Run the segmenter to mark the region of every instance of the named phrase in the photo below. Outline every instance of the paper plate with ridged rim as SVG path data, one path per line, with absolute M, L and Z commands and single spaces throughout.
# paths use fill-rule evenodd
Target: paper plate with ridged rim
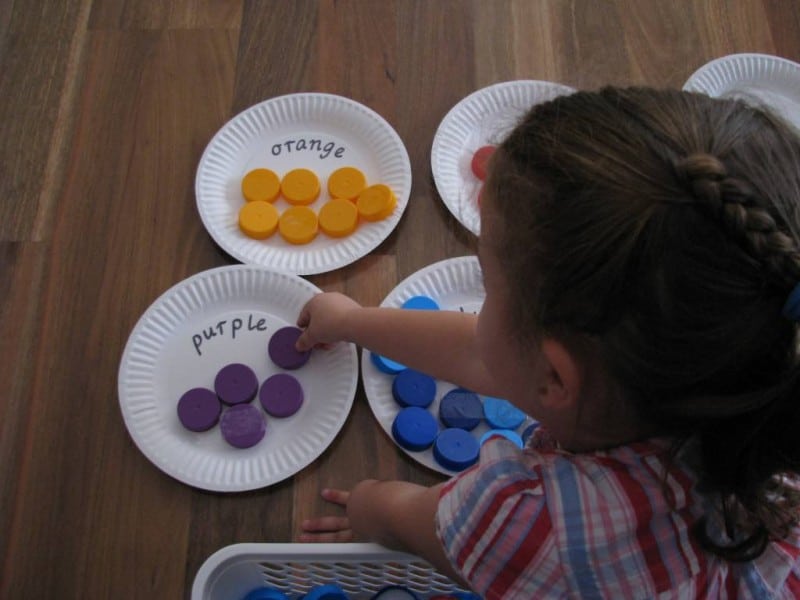
M 791 124 L 796 130 L 800 132 L 800 64 L 784 58 L 764 54 L 744 53 L 729 55 L 713 60 L 697 69 L 685 83 L 683 89 L 688 91 L 705 93 L 709 96 L 741 100 L 752 106 L 767 107 Z
M 333 270 L 347 265 L 367 254 L 385 240 L 398 223 L 407 205 L 411 186 L 411 169 L 407 151 L 401 139 L 385 119 L 366 106 L 342 96 L 318 93 L 301 93 L 276 97 L 252 106 L 234 117 L 219 130 L 206 147 L 199 163 L 195 183 L 197 206 L 202 222 L 213 239 L 228 253 L 240 262 L 268 267 L 301 275 L 309 275 Z M 344 238 L 331 238 L 320 232 L 310 244 L 293 245 L 283 240 L 277 232 L 265 240 L 252 239 L 241 233 L 238 224 L 238 211 L 245 202 L 240 187 L 243 176 L 254 168 L 269 168 L 281 177 L 291 169 L 306 168 L 315 172 L 320 180 L 322 193 L 310 207 L 317 212 L 329 198 L 326 189 L 328 175 L 342 166 L 355 166 L 365 174 L 368 184 L 384 183 L 393 190 L 397 198 L 397 205 L 392 215 L 382 221 L 361 223 L 355 232 Z M 280 212 L 291 206 L 280 197 L 275 203 Z
M 445 205 L 461 224 L 477 236 L 480 231 L 480 218 L 477 201 L 481 183 L 472 172 L 470 165 L 474 152 L 484 145 L 497 145 L 507 136 L 527 110 L 534 105 L 575 92 L 573 88 L 553 82 L 533 80 L 518 80 L 495 84 L 474 92 L 457 103 L 446 115 L 437 129 L 431 150 L 431 167 L 436 187 Z
M 129 337 L 121 361 L 118 379 L 118 392 L 123 419 L 136 445 L 160 470 L 190 486 L 220 492 L 236 492 L 266 487 L 289 477 L 315 460 L 333 442 L 351 410 L 358 378 L 357 355 L 353 344 L 340 344 L 327 352 L 314 351 L 305 367 L 289 372 L 299 380 L 306 396 L 299 412 L 283 419 L 267 416 L 266 436 L 254 447 L 237 450 L 222 439 L 218 424 L 207 432 L 195 433 L 183 428 L 177 416 L 177 402 L 184 392 L 194 387 L 212 388 L 217 371 L 227 364 L 238 361 L 252 367 L 261 382 L 281 370 L 268 359 L 267 346 L 272 333 L 280 327 L 294 324 L 303 304 L 320 290 L 316 286 L 295 275 L 255 266 L 235 265 L 205 271 L 176 284 L 157 299 L 142 315 Z M 252 405 L 261 409 L 257 396 Z
M 476 256 L 465 256 L 441 261 L 430 265 L 411 275 L 396 286 L 380 304 L 384 307 L 400 308 L 406 300 L 415 296 L 427 296 L 436 300 L 442 310 L 454 310 L 476 314 L 480 312 L 485 295 L 479 263 Z M 363 350 L 361 362 L 362 380 L 370 408 L 381 427 L 392 440 L 392 425 L 400 407 L 396 402 L 392 393 L 393 376 L 379 371 L 372 362 L 369 350 Z M 407 450 L 398 445 L 406 454 L 424 466 L 446 475 L 452 475 L 456 473 L 438 464 L 431 449 L 417 452 Z M 454 384 L 437 379 L 437 388 L 435 400 L 429 409 L 436 418 L 441 399 L 449 391 L 455 388 Z M 471 433 L 478 439 L 491 428 L 484 421 Z M 533 422 L 529 417 L 519 430 Z

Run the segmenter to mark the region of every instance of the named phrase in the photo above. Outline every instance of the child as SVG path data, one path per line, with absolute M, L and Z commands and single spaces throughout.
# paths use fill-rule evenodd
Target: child
M 578 93 L 534 107 L 495 152 L 483 196 L 479 253 L 487 295 L 480 315 L 366 308 L 339 294 L 319 294 L 302 309 L 300 349 L 346 339 L 444 380 L 487 395 L 506 398 L 541 422 L 540 432 L 523 452 L 497 436 L 483 447 L 479 465 L 432 489 L 396 481 L 362 481 L 352 491 L 326 490 L 323 497 L 346 508 L 347 517 L 323 517 L 304 522 L 302 540 L 347 541 L 355 535 L 419 555 L 487 598 L 800 597 L 800 486 L 800 363 L 797 350 L 800 294 L 800 140 L 774 117 L 736 102 L 673 91 L 605 89 L 594 93 Z

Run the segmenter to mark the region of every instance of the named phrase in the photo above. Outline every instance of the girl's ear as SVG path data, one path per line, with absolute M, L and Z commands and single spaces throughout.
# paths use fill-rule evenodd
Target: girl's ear
M 552 338 L 545 338 L 542 343 L 542 354 L 545 359 L 545 384 L 539 389 L 540 399 L 542 405 L 553 410 L 569 409 L 575 406 L 579 397 L 582 380 L 581 370 L 573 354 L 560 342 Z

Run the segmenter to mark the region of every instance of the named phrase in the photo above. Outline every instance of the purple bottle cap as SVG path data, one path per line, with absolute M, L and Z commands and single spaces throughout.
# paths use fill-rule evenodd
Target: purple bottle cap
M 218 373 L 215 379 L 214 385 L 216 393 L 221 401 L 229 405 L 235 405 L 250 402 L 255 396 L 258 389 L 258 380 L 255 374 L 251 368 L 241 363 L 232 363 L 222 368 Z
M 284 373 L 278 373 L 265 380 L 260 389 L 259 396 L 261 404 L 265 411 L 274 417 L 283 418 L 293 415 L 300 409 L 304 399 L 303 389 L 300 383 L 294 376 Z
M 185 428 L 194 432 L 200 432 L 208 430 L 218 422 L 222 407 L 216 394 L 211 390 L 204 388 L 193 388 L 184 393 L 179 400 L 177 407 L 178 418 Z
M 292 326 L 288 326 L 277 330 L 270 339 L 268 345 L 268 353 L 271 360 L 279 367 L 289 370 L 294 370 L 299 368 L 306 364 L 309 359 L 311 354 L 311 350 L 301 352 L 296 349 L 295 344 L 297 340 L 302 333 L 301 329 Z
M 256 407 L 251 404 L 239 404 L 226 409 L 220 420 L 220 427 L 223 438 L 231 445 L 238 448 L 248 448 L 255 445 L 264 437 L 266 429 L 266 422 L 262 412 Z

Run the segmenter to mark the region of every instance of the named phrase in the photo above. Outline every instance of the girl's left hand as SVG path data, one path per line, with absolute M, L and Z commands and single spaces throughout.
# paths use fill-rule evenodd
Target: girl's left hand
M 351 542 L 355 538 L 347 516 L 325 516 L 304 520 L 301 525 L 303 532 L 298 539 L 302 542 Z M 349 491 L 334 489 L 324 489 L 321 494 L 324 499 L 330 502 L 346 508 L 350 495 Z
M 402 481 L 380 481 L 369 479 L 358 482 L 350 491 L 329 488 L 322 491 L 322 498 L 347 510 L 348 516 L 326 516 L 305 520 L 301 525 L 302 532 L 298 539 L 303 542 L 352 542 L 356 536 L 363 541 L 370 541 L 392 549 L 410 553 L 425 559 L 450 578 L 466 587 L 461 575 L 455 571 L 446 554 L 436 533 L 436 511 L 444 483 L 429 487 Z

